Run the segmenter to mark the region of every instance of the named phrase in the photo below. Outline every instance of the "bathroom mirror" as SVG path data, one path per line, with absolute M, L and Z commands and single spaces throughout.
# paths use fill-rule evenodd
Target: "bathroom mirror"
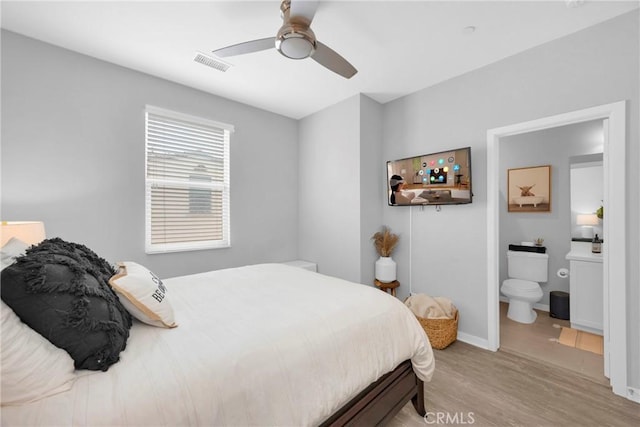
M 571 205 L 571 235 L 573 241 L 591 241 L 596 233 L 602 238 L 602 219 L 598 218 L 596 213 L 603 203 L 604 194 L 603 179 L 604 175 L 603 164 L 603 153 L 570 157 L 570 183 Z

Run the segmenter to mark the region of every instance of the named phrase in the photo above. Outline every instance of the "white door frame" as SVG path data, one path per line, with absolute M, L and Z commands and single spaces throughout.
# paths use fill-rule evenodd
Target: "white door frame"
M 609 294 L 603 298 L 609 305 L 604 311 L 610 317 L 603 322 L 609 327 L 605 335 L 608 339 L 608 368 L 612 389 L 615 394 L 627 397 L 627 353 L 626 292 L 627 282 L 626 261 L 626 144 L 626 100 L 614 103 L 603 105 L 493 129 L 487 130 L 487 246 L 488 250 L 487 269 L 488 345 L 490 350 L 497 351 L 499 344 L 499 232 L 500 199 L 499 176 L 499 138 L 598 119 L 608 120 L 608 132 L 603 149 L 604 195 L 603 203 L 606 220 L 603 224 L 603 233 L 606 242 L 603 246 L 604 289 L 609 289 Z

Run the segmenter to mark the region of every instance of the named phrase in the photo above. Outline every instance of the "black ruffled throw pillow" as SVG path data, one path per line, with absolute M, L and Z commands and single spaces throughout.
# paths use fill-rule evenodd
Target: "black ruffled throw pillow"
M 13 264 L 2 271 L 0 292 L 2 298 L 24 322 L 58 347 L 67 351 L 74 360 L 76 369 L 106 370 L 119 360 L 119 353 L 125 349 L 132 321 L 130 316 L 108 283 L 110 277 L 115 274 L 115 268 L 84 245 L 68 242 L 58 238 L 46 240 L 30 249 Z

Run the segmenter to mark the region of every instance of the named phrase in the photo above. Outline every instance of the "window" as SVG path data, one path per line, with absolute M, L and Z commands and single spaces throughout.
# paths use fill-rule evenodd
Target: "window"
M 230 134 L 233 130 L 233 126 L 154 107 L 147 106 L 145 114 L 146 175 L 146 252 L 150 253 L 230 247 L 229 182 L 229 154 Z

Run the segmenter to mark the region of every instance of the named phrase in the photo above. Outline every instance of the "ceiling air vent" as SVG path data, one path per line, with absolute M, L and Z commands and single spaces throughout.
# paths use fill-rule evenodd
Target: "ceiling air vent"
M 231 67 L 231 64 L 221 60 L 221 59 L 206 55 L 200 52 L 196 52 L 194 59 L 194 61 L 215 69 L 220 71 L 225 72 Z

